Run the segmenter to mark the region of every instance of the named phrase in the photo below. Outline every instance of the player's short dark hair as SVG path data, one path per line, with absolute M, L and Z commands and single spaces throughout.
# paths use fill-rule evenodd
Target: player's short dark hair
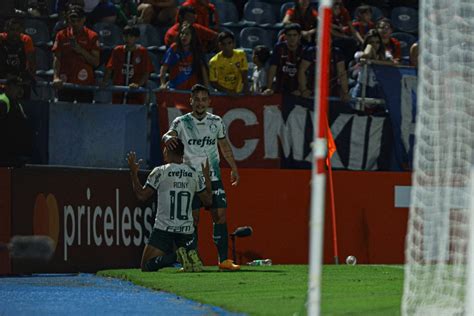
M 201 84 L 195 84 L 191 89 L 191 94 L 194 95 L 196 93 L 200 91 L 205 91 L 209 96 L 210 94 L 210 93 L 209 89 L 205 86 Z
M 293 30 L 297 31 L 300 35 L 302 30 L 302 29 L 300 24 L 296 23 L 288 23 L 290 24 L 286 24 L 283 29 L 283 31 L 286 35 L 289 31 Z
M 136 26 L 132 26 L 128 25 L 124 27 L 123 31 L 123 35 L 129 35 L 135 37 L 140 37 L 140 29 Z
M 253 51 L 256 56 L 261 63 L 264 64 L 266 63 L 270 56 L 270 50 L 267 46 L 263 45 L 258 45 L 254 47 Z
M 225 39 L 229 38 L 233 40 L 234 42 L 235 38 L 235 37 L 233 33 L 229 31 L 223 31 L 219 33 L 217 39 L 219 43 L 223 42 Z
M 184 145 L 181 139 L 179 138 L 177 138 L 176 146 L 172 149 L 169 149 L 169 151 L 179 157 L 182 157 L 184 154 Z

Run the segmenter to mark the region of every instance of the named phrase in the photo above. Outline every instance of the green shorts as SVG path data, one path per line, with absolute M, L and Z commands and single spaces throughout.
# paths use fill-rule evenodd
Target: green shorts
M 226 194 L 222 183 L 219 179 L 218 181 L 213 181 L 211 182 L 212 194 L 212 202 L 211 209 L 226 208 L 227 208 L 227 203 Z M 204 206 L 203 205 L 198 195 L 196 194 L 195 194 L 192 205 L 193 210 L 199 209 Z
M 184 247 L 188 250 L 195 249 L 197 248 L 196 241 L 193 234 L 187 234 L 167 232 L 156 228 L 154 228 L 148 240 L 147 244 L 161 250 L 167 254 L 171 253 L 175 250 L 174 245 L 177 248 Z

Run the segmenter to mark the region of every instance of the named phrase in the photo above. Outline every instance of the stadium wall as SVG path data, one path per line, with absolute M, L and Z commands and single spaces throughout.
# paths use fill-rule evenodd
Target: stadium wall
M 11 234 L 11 169 L 5 168 L 0 168 L 0 243 L 5 244 L 9 242 Z M 7 274 L 11 272 L 11 266 L 9 258 L 8 253 L 4 251 L 0 251 L 0 274 Z
M 51 167 L 26 167 L 12 170 L 10 188 L 8 184 L 9 169 L 0 169 L 2 202 L 0 208 L 2 232 L 11 215 L 11 226 L 10 237 L 3 233 L 0 237 L 4 242 L 14 235 L 49 234 L 56 242 L 56 251 L 52 261 L 47 264 L 32 264 L 28 262 L 11 262 L 11 270 L 5 269 L 10 263 L 4 255 L 0 261 L 1 273 L 60 272 L 94 272 L 101 269 L 138 267 L 143 246 L 152 228 L 154 217 L 152 203 L 139 204 L 133 195 L 127 170 Z M 240 226 L 253 226 L 254 232 L 251 237 L 236 239 L 237 261 L 243 263 L 258 258 L 271 258 L 275 264 L 305 264 L 308 260 L 308 226 L 310 170 L 241 169 L 242 181 L 238 187 L 231 187 L 229 181 L 230 169 L 224 169 L 223 174 L 229 205 L 229 233 Z M 410 185 L 410 173 L 335 171 L 334 178 L 339 251 L 341 259 L 348 255 L 355 255 L 361 264 L 379 264 L 402 263 L 407 214 L 408 197 L 395 193 Z M 212 238 L 212 226 L 210 217 L 202 213 L 199 231 L 200 253 L 206 265 L 216 264 L 216 253 Z M 324 257 L 326 263 L 333 263 L 333 247 L 329 206 L 326 202 Z M 142 182 L 147 174 L 141 174 Z

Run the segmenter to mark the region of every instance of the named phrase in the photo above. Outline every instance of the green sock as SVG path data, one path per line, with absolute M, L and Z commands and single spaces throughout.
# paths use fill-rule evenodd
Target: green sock
M 177 258 L 176 253 L 172 253 L 164 256 L 159 256 L 152 258 L 147 261 L 145 265 L 146 271 L 157 271 L 162 268 L 165 267 L 171 266 L 176 262 Z
M 220 263 L 228 258 L 228 234 L 227 225 L 226 223 L 222 224 L 215 224 L 214 222 L 213 229 L 213 236 L 214 242 L 217 248 L 219 258 L 218 258 Z

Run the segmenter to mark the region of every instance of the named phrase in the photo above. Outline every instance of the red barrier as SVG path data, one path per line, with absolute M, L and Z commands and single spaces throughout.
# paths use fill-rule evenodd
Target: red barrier
M 10 239 L 11 235 L 11 227 L 10 229 L 11 221 L 11 170 L 6 168 L 0 168 L 0 243 L 8 243 Z M 7 252 L 0 252 L 0 274 L 7 274 L 11 272 L 11 268 L 9 256 Z
M 229 203 L 228 217 L 230 231 L 239 226 L 251 225 L 254 229 L 253 237 L 237 239 L 237 256 L 239 262 L 244 262 L 257 258 L 270 258 L 277 264 L 308 263 L 310 170 L 285 170 L 241 169 L 241 184 L 234 188 L 230 186 L 227 170 L 223 171 L 224 181 Z M 406 232 L 407 208 L 395 208 L 394 201 L 395 186 L 405 186 L 410 184 L 410 173 L 333 171 L 334 180 L 338 238 L 340 260 L 344 259 L 349 255 L 355 255 L 361 264 L 373 264 L 404 263 L 404 240 Z M 200 253 L 207 264 L 216 262 L 216 251 L 212 245 L 210 216 L 201 215 L 200 236 Z M 329 194 L 326 199 L 324 243 L 324 263 L 333 263 L 332 235 Z
M 227 126 L 230 144 L 235 147 L 233 150 L 240 167 L 265 168 L 280 168 L 280 162 L 279 156 L 271 158 L 266 155 L 265 148 L 265 133 L 265 122 L 270 119 L 265 117 L 264 111 L 273 112 L 267 109 L 271 106 L 279 110 L 281 106 L 281 95 L 265 96 L 242 96 L 238 98 L 230 98 L 227 96 L 218 96 L 212 95 L 211 100 L 212 112 L 222 117 Z M 162 135 L 168 131 L 169 125 L 175 117 L 191 111 L 189 104 L 190 94 L 171 93 L 164 91 L 158 92 L 156 97 L 159 102 L 159 109 L 158 113 L 159 117 L 160 135 Z M 274 142 L 275 151 L 278 152 L 277 141 Z M 271 130 L 267 126 L 267 130 Z
M 0 169 L 2 232 L 9 214 L 8 201 L 11 196 L 11 235 L 22 234 L 47 234 L 57 241 L 56 251 L 52 261 L 47 265 L 33 265 L 26 263 L 12 262 L 12 273 L 40 272 L 73 272 L 78 271 L 93 272 L 100 269 L 138 267 L 144 242 L 149 235 L 154 221 L 152 206 L 139 204 L 134 197 L 130 184 L 128 172 L 124 170 L 101 170 L 68 168 L 29 167 L 11 170 L 11 192 L 8 191 L 8 169 Z M 237 239 L 237 258 L 240 263 L 259 258 L 271 258 L 276 264 L 291 263 L 307 263 L 308 258 L 310 170 L 245 169 L 241 168 L 241 182 L 238 187 L 232 187 L 229 182 L 230 169 L 223 169 L 224 184 L 227 192 L 229 206 L 228 215 L 229 233 L 239 226 L 253 226 L 254 234 L 250 237 Z M 410 185 L 410 175 L 406 173 L 359 172 L 334 171 L 334 179 L 339 247 L 341 260 L 348 255 L 355 255 L 360 263 L 402 263 L 407 216 L 407 208 L 394 208 L 394 187 Z M 216 251 L 212 239 L 212 223 L 208 214 L 202 214 L 199 232 L 199 250 L 205 264 L 215 264 L 217 259 Z M 324 257 L 326 263 L 333 263 L 330 214 L 326 211 Z M 5 240 L 10 238 L 4 234 L 0 238 Z M 3 268 L 3 273 L 9 272 Z

